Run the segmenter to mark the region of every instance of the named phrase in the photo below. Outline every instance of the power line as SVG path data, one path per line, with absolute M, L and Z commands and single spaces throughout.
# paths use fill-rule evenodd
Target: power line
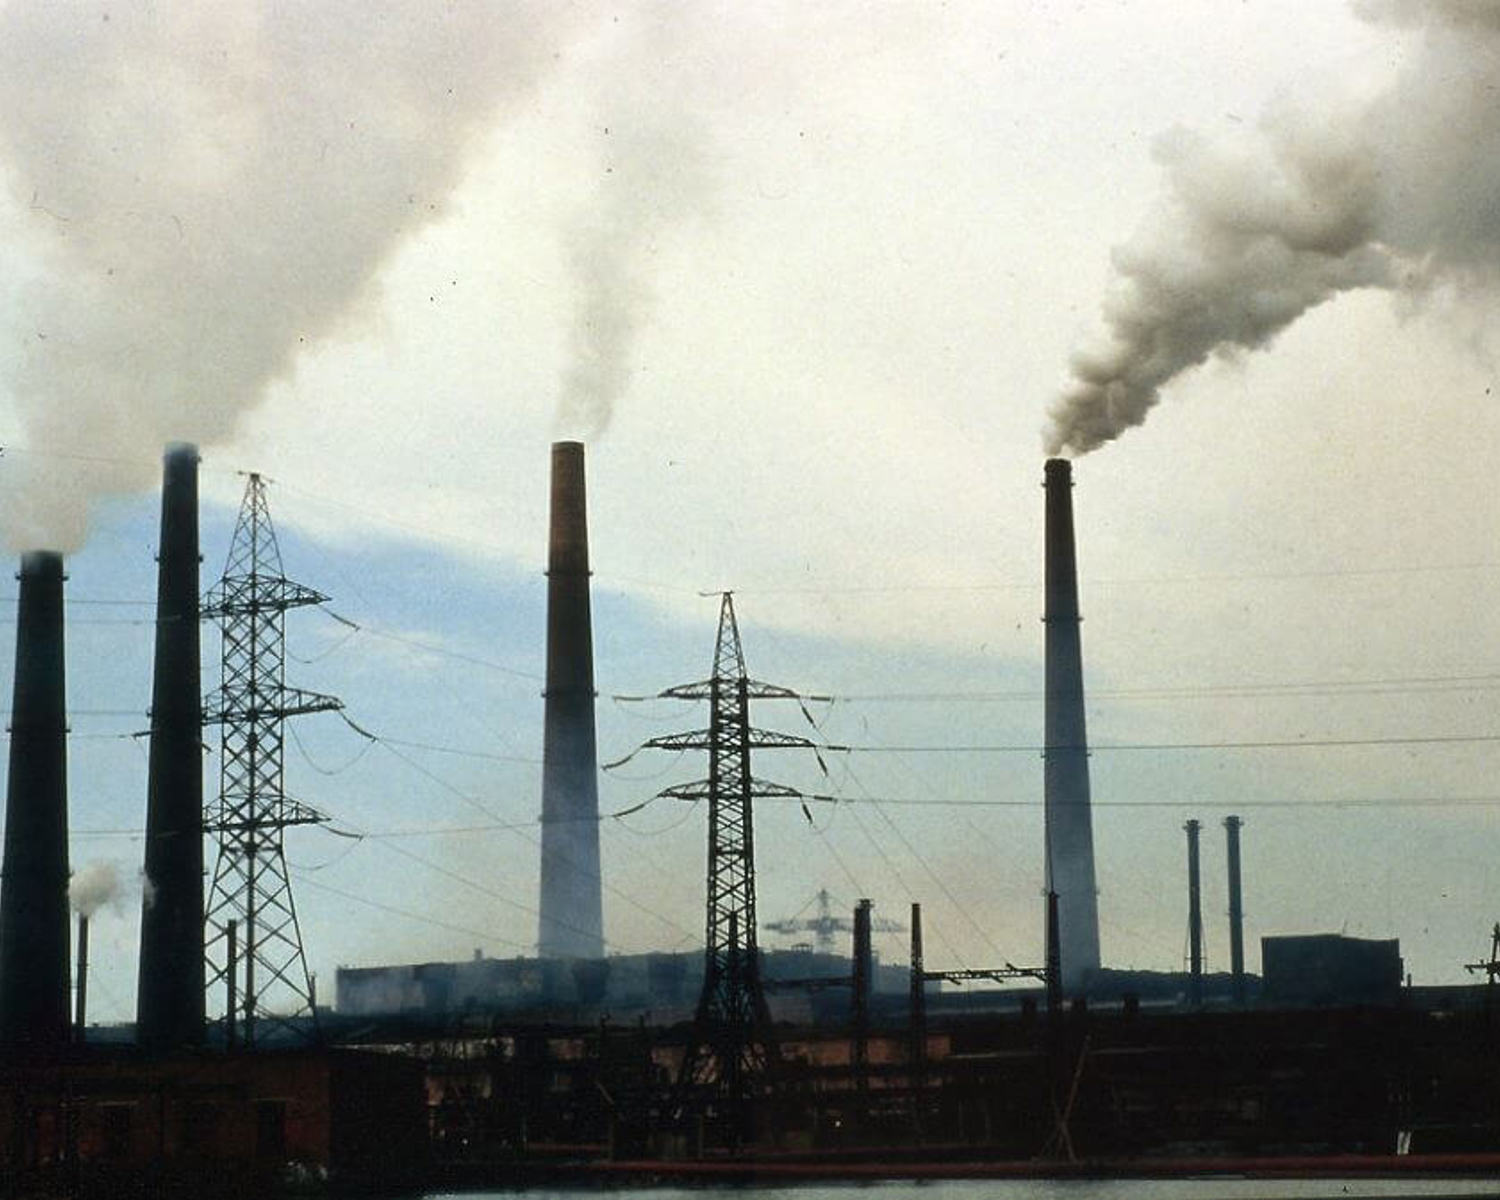
M 1259 749 L 1296 749 L 1493 743 L 1500 742 L 1500 735 L 1424 735 L 1391 737 L 1224 741 L 1203 742 L 1090 744 L 1083 747 L 1046 747 L 1034 744 L 896 745 L 826 745 L 821 747 L 825 751 L 848 753 L 1018 753 L 1041 754 L 1053 750 L 1085 749 L 1091 754 L 1119 752 L 1142 752 Z

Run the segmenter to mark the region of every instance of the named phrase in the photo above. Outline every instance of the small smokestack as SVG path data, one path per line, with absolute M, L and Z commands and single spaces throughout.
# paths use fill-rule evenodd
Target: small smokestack
M 87 982 L 89 955 L 89 933 L 90 923 L 88 915 L 80 914 L 78 918 L 77 929 L 76 987 L 74 1017 L 74 1032 L 76 1042 L 81 1045 L 86 1042 L 87 995 Z
M 1189 1001 L 1193 1007 L 1201 1007 L 1203 978 L 1200 863 L 1200 822 L 1191 818 L 1183 827 L 1187 835 L 1188 855 L 1189 925 Z
M 39 551 L 24 554 L 21 563 L 3 863 L 0 867 L 0 1046 L 52 1051 L 69 1040 L 69 962 L 70 934 L 67 806 L 63 562 L 61 554 Z
M 204 903 L 203 802 L 197 448 L 179 443 L 165 453 L 158 566 L 157 612 L 147 794 L 145 872 L 151 886 L 144 891 L 138 980 L 137 1037 L 140 1045 L 157 1050 L 202 1044 L 204 1036 Z
M 579 442 L 558 442 L 552 446 L 551 503 L 548 578 L 547 664 L 543 772 L 541 887 L 538 947 L 541 958 L 602 958 L 603 950 L 596 751 L 584 447 Z
M 1072 502 L 1071 463 L 1053 458 L 1045 463 L 1046 518 L 1045 537 L 1045 573 L 1046 581 L 1044 807 L 1046 891 L 1056 894 L 1061 987 L 1076 992 L 1100 965 L 1097 895 L 1093 845 Z
M 1243 916 L 1241 882 L 1240 832 L 1243 823 L 1240 817 L 1232 815 L 1224 819 L 1227 849 L 1231 969 L 1234 1001 L 1243 1005 L 1245 998 L 1244 958 L 1243 951 Z
M 919 902 L 912 902 L 910 928 L 910 991 L 909 1012 L 910 1038 L 909 1061 L 912 1066 L 914 1084 L 920 1086 L 922 1070 L 926 1061 L 926 989 L 921 906 Z

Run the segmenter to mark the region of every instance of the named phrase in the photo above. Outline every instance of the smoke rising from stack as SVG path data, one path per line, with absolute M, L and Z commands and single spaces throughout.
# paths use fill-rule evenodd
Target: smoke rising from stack
M 551 64 L 576 17 L 539 2 L 425 4 L 400 0 L 376 7 L 347 4 L 272 6 L 234 2 L 169 7 L 11 4 L 0 10 L 0 174 L 32 239 L 20 264 L 19 324 L 1 379 L 32 455 L 8 456 L 0 507 L 12 545 L 77 547 L 92 503 L 104 493 L 148 486 L 158 447 L 171 438 L 221 442 L 271 383 L 292 373 L 298 353 L 355 321 L 384 262 L 412 234 L 446 215 L 469 148 L 504 105 L 526 91 Z
M 118 906 L 122 899 L 120 876 L 116 864 L 106 860 L 95 860 L 74 872 L 69 882 L 68 892 L 71 908 L 76 914 L 90 919 L 105 905 Z
M 1355 9 L 1366 20 L 1420 31 L 1419 44 L 1389 88 L 1370 99 L 1335 95 L 1332 86 L 1316 97 L 1282 97 L 1242 131 L 1215 138 L 1179 128 L 1158 141 L 1155 152 L 1165 174 L 1164 196 L 1138 233 L 1113 253 L 1113 279 L 1103 304 L 1104 336 L 1072 356 L 1072 382 L 1052 409 L 1045 441 L 1049 454 L 1089 452 L 1144 421 L 1166 384 L 1206 359 L 1261 348 L 1310 309 L 1352 289 L 1378 288 L 1420 297 L 1438 288 L 1466 292 L 1500 281 L 1500 129 L 1500 7 L 1475 0 L 1363 0 Z
M 575 285 L 567 359 L 562 376 L 556 430 L 561 437 L 589 441 L 605 432 L 616 404 L 629 389 L 638 335 L 655 310 L 654 262 L 674 227 L 709 213 L 715 190 L 708 159 L 709 129 L 695 114 L 704 107 L 706 94 L 722 85 L 693 64 L 701 52 L 705 19 L 686 6 L 647 2 L 627 24 L 612 58 L 630 65 L 607 80 L 593 104 L 600 115 L 601 166 L 596 189 L 566 231 L 566 249 Z

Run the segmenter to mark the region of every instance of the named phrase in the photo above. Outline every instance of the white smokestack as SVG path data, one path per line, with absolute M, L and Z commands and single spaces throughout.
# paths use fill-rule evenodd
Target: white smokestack
M 1151 219 L 1113 255 L 1114 279 L 1103 306 L 1105 336 L 1072 358 L 1073 381 L 1050 413 L 1047 452 L 1085 454 L 1143 421 L 1167 382 L 1210 357 L 1261 347 L 1309 309 L 1350 288 L 1375 287 L 1419 293 L 1436 285 L 1492 285 L 1500 274 L 1500 3 L 1490 0 L 1364 0 L 1355 7 L 1364 19 L 1421 30 L 1420 43 L 1390 87 L 1374 98 L 1333 97 L 1331 86 L 1316 99 L 1281 98 L 1254 125 L 1216 138 L 1178 129 L 1160 140 L 1155 151 L 1165 173 L 1165 193 Z

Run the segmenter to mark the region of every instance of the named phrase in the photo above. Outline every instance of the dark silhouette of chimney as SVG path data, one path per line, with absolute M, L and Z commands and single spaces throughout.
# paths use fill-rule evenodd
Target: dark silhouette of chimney
M 147 793 L 145 872 L 148 883 L 143 900 L 137 1002 L 137 1042 L 157 1051 L 202 1044 L 205 1018 L 204 969 L 203 797 L 197 455 L 196 446 L 178 444 L 165 453 L 158 563 L 157 611 Z
M 579 442 L 558 442 L 552 446 L 542 823 L 541 891 L 538 948 L 542 958 L 602 958 L 603 950 L 596 751 L 584 448 Z
M 1232 815 L 1225 818 L 1228 878 L 1231 970 L 1234 1002 L 1242 1005 L 1246 1000 L 1243 942 L 1243 913 L 1241 883 L 1241 856 L 1240 833 L 1243 823 L 1239 816 Z
M 1065 991 L 1076 991 L 1100 965 L 1097 895 L 1093 844 L 1072 502 L 1071 463 L 1052 458 L 1045 463 L 1046 520 L 1045 533 L 1045 730 L 1044 781 L 1046 890 L 1056 894 L 1061 985 Z
M 63 563 L 60 553 L 37 551 L 23 555 L 21 562 L 3 863 L 0 867 L 0 1044 L 12 1050 L 50 1052 L 66 1044 L 70 1037 L 70 935 L 67 807 Z
M 1183 828 L 1187 834 L 1189 898 L 1189 1002 L 1194 1007 L 1202 1006 L 1203 999 L 1203 973 L 1200 857 L 1200 822 L 1195 819 L 1189 819 Z

